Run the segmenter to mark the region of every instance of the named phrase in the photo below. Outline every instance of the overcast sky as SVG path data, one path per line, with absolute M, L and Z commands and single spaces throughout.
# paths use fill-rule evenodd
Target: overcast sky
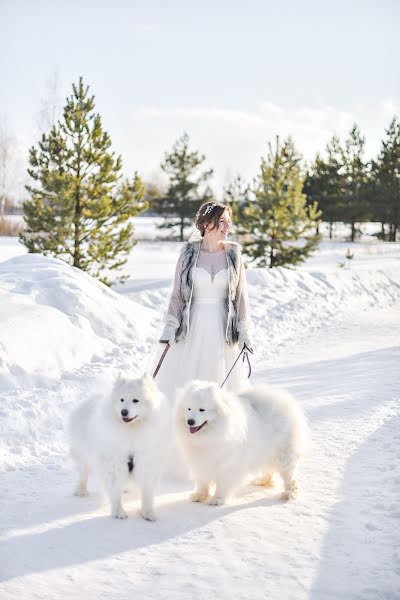
M 261 155 L 266 155 L 267 142 L 277 135 L 292 135 L 300 152 L 309 160 L 323 147 L 334 132 L 343 137 L 356 121 L 367 138 L 366 153 L 369 158 L 378 151 L 381 137 L 395 112 L 400 113 L 400 2 L 396 0 L 274 0 L 185 0 L 109 0 L 0 0 L 0 116 L 17 138 L 22 152 L 38 139 L 37 120 L 42 101 L 48 94 L 47 81 L 58 72 L 60 105 L 81 74 L 96 98 L 96 108 L 112 138 L 115 151 L 122 154 L 126 174 L 136 170 L 146 179 L 156 176 L 163 154 L 185 130 L 189 133 L 192 146 L 207 154 L 208 166 L 215 168 L 214 187 L 218 190 L 238 171 L 249 180 L 256 174 Z

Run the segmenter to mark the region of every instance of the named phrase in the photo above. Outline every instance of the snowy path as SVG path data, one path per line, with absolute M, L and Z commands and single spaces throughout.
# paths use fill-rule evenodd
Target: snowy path
M 159 522 L 148 523 L 136 517 L 136 502 L 127 503 L 132 517 L 122 523 L 109 518 L 98 494 L 85 499 L 70 497 L 73 475 L 61 434 L 52 448 L 40 449 L 40 439 L 28 455 L 22 447 L 19 471 L 8 471 L 2 476 L 1 501 L 2 527 L 0 542 L 0 597 L 8 600 L 88 598 L 127 599 L 135 598 L 280 599 L 375 599 L 398 599 L 400 586 L 400 473 L 399 469 L 400 447 L 400 306 L 382 310 L 347 313 L 329 323 L 327 330 L 317 329 L 304 339 L 280 348 L 273 361 L 258 366 L 256 379 L 284 385 L 296 395 L 306 411 L 312 429 L 313 447 L 304 463 L 299 478 L 301 493 L 298 501 L 287 505 L 278 500 L 278 490 L 266 491 L 249 486 L 229 507 L 213 507 L 191 504 L 186 500 L 188 486 L 165 482 L 160 499 Z M 50 428 L 57 419 L 56 409 L 51 407 L 58 391 L 42 391 L 48 394 Z M 28 401 L 25 390 L 11 399 L 23 408 Z M 64 381 L 64 394 L 74 393 L 74 378 Z

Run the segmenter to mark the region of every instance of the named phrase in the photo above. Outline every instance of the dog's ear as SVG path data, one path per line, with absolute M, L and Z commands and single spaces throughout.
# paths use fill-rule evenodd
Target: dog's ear
M 156 385 L 155 381 L 151 375 L 147 372 L 145 372 L 142 377 L 142 380 L 145 386 L 150 388 L 152 389 L 156 389 L 157 386 Z
M 210 384 L 209 392 L 214 401 L 217 408 L 218 413 L 222 415 L 227 415 L 230 411 L 228 396 L 225 391 L 220 389 L 220 386 L 216 383 Z
M 142 377 L 142 382 L 143 388 L 147 390 L 151 393 L 152 393 L 154 397 L 159 395 L 160 393 L 159 387 L 153 377 L 147 372 L 145 372 Z
M 174 400 L 174 405 L 176 409 L 184 400 L 186 396 L 187 398 L 188 389 L 188 385 L 180 387 L 175 391 Z
M 113 388 L 116 388 L 122 382 L 123 376 L 124 375 L 122 371 L 116 371 L 118 372 L 114 373 L 113 382 Z

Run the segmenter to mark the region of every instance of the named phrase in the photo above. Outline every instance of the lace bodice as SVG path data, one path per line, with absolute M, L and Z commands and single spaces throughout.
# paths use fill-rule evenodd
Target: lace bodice
M 217 252 L 210 252 L 200 249 L 199 255 L 197 263 L 197 267 L 203 269 L 207 271 L 211 277 L 211 281 L 213 281 L 216 274 L 220 271 L 227 268 L 227 260 L 225 250 L 223 249 Z

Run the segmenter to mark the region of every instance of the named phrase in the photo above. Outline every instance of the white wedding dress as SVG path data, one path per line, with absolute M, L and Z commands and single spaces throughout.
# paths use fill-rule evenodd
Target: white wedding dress
M 213 381 L 222 384 L 226 376 L 237 358 L 240 351 L 239 344 L 228 345 L 225 340 L 226 316 L 226 300 L 228 292 L 228 274 L 225 250 L 211 253 L 201 249 L 195 269 L 192 300 L 190 312 L 190 325 L 188 333 L 183 341 L 173 342 L 167 352 L 156 377 L 156 381 L 162 392 L 172 399 L 177 389 L 181 388 L 185 383 L 193 379 L 199 379 Z M 238 391 L 244 388 L 247 382 L 247 373 L 240 357 L 225 384 L 224 388 Z M 161 344 L 160 355 L 165 348 L 165 344 Z

